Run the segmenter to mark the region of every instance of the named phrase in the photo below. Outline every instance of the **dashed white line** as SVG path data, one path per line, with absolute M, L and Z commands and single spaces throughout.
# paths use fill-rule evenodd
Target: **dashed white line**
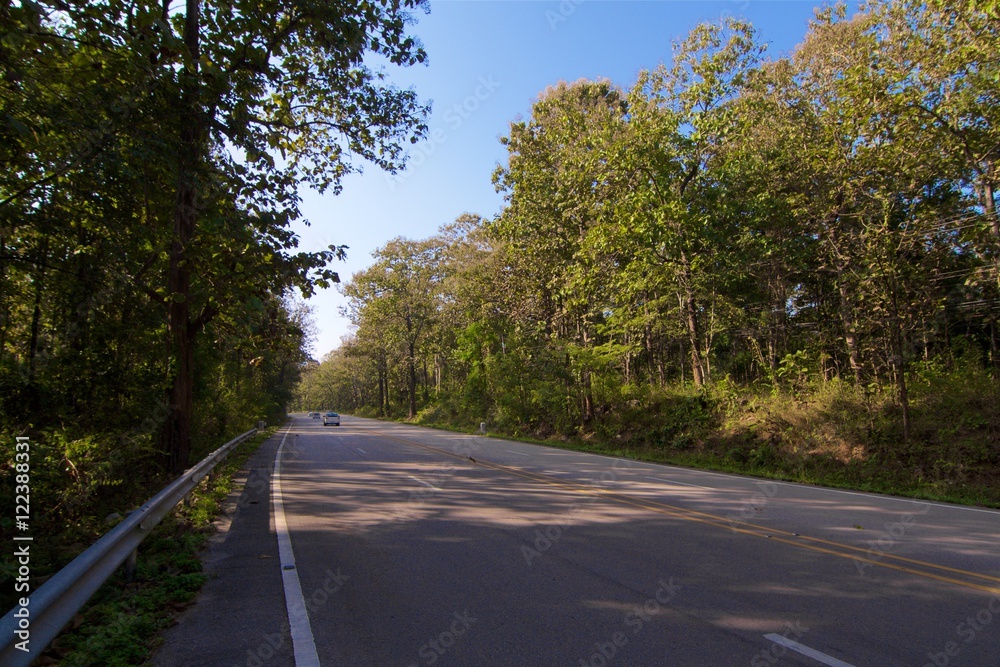
M 767 639 L 778 644 L 786 647 L 799 653 L 831 667 L 854 667 L 850 664 L 816 650 L 789 639 L 779 634 L 772 633 L 763 636 Z
M 435 490 L 440 490 L 439 488 L 430 483 L 420 479 L 412 475 L 408 475 L 409 478 L 412 479 L 420 484 L 424 485 Z
M 755 478 L 739 475 L 720 472 L 683 468 L 684 473 L 729 478 L 759 484 L 772 484 L 823 493 L 827 492 L 837 494 L 857 496 L 870 499 L 887 500 L 902 502 L 907 504 L 954 510 L 1000 515 L 1000 510 L 937 502 L 859 491 L 853 491 L 793 482 L 788 482 L 764 478 Z
M 778 485 L 789 486 L 801 489 L 808 489 L 816 491 L 822 491 L 846 495 L 859 496 L 872 499 L 901 501 L 908 504 L 939 508 L 944 508 L 957 510 L 992 514 L 996 515 L 1000 514 L 997 510 L 959 505 L 925 501 L 896 496 L 844 490 L 818 486 L 785 482 L 774 480 L 761 479 L 759 483 L 773 483 Z
M 301 586 L 297 571 L 287 523 L 283 508 L 281 481 L 281 455 L 289 431 L 286 431 L 276 453 L 272 486 L 272 502 L 281 570 L 294 657 L 296 667 L 319 667 L 320 664 Z
M 712 487 L 707 487 L 699 485 L 683 482 L 661 478 L 655 477 L 647 477 L 647 478 L 667 483 L 693 487 L 712 490 Z
M 503 450 L 509 453 L 510 453 L 523 456 L 531 456 L 531 454 L 516 451 L 507 449 L 509 450 Z

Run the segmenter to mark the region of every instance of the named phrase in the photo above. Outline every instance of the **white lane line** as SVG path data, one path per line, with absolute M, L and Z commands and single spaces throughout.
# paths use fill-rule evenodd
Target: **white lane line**
M 831 667 L 853 667 L 852 665 L 794 641 L 786 638 L 780 634 L 771 633 L 764 636 L 766 639 L 793 650 Z
M 761 478 L 758 483 L 770 483 L 802 489 L 836 493 L 846 495 L 859 496 L 870 499 L 899 501 L 914 505 L 921 505 L 927 507 L 943 508 L 1000 515 L 1000 511 L 991 509 L 971 507 L 962 505 L 940 503 L 902 497 L 871 493 L 850 491 L 825 487 L 770 480 Z
M 531 454 L 516 451 L 507 449 L 509 450 L 503 450 L 509 453 L 510 453 L 523 456 L 531 456 Z
M 319 667 L 320 664 L 301 586 L 296 567 L 295 560 L 283 506 L 281 482 L 281 456 L 288 432 L 287 430 L 276 452 L 272 485 L 272 502 L 286 606 L 292 641 L 293 654 L 296 667 Z
M 733 479 L 747 482 L 751 482 L 755 485 L 770 484 L 785 486 L 822 493 L 826 492 L 845 495 L 859 496 L 863 498 L 903 502 L 907 504 L 946 509 L 1000 515 L 1000 510 L 943 503 L 875 493 L 845 490 L 807 484 L 782 481 L 764 478 L 757 478 L 711 471 L 683 468 L 685 473 Z M 618 459 L 625 461 L 632 461 L 628 459 Z
M 439 488 L 431 484 L 412 475 L 408 475 L 409 478 L 419 483 L 435 490 L 440 490 Z
M 355 448 L 357 451 L 363 454 L 366 454 L 365 450 L 363 450 L 359 448 Z
M 671 484 L 675 484 L 692 487 L 712 490 L 712 487 L 708 487 L 694 484 L 661 478 L 655 477 L 647 477 L 647 478 Z

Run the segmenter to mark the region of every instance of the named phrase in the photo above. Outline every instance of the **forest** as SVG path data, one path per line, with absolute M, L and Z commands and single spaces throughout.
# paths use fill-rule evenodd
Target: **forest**
M 311 324 L 303 298 L 338 281 L 333 264 L 346 250 L 344 246 L 303 252 L 291 225 L 302 219 L 299 192 L 305 188 L 337 193 L 344 177 L 367 163 L 391 172 L 403 165 L 406 145 L 422 136 L 427 109 L 413 90 L 402 90 L 386 81 L 389 70 L 423 63 L 426 54 L 409 32 L 412 12 L 426 9 L 424 0 L 344 5 L 295 0 L 163 2 L 104 0 L 79 1 L 0 1 L 0 497 L 10 500 L 0 523 L 4 536 L 13 533 L 15 470 L 30 482 L 31 528 L 38 537 L 31 566 L 39 580 L 110 528 L 106 517 L 122 517 L 203 456 L 261 421 L 281 425 L 307 350 Z M 13 595 L 14 558 L 2 558 L 3 602 Z M 30 443 L 30 460 L 15 465 L 15 439 Z M 383 58 L 388 67 L 370 68 L 367 58 Z
M 492 177 L 506 204 L 492 220 L 469 212 L 425 239 L 394 238 L 374 253 L 371 266 L 340 285 L 354 329 L 342 346 L 304 374 L 292 404 L 474 430 L 484 421 L 491 432 L 617 453 L 825 483 L 998 505 L 1000 501 L 1000 224 L 997 212 L 1000 147 L 1000 21 L 994 4 L 878 0 L 850 16 L 843 4 L 819 10 L 799 45 L 788 55 L 772 59 L 752 25 L 734 18 L 699 26 L 675 45 L 670 63 L 647 70 L 628 86 L 605 80 L 560 81 L 538 94 L 528 118 L 512 121 L 501 140 L 509 155 Z

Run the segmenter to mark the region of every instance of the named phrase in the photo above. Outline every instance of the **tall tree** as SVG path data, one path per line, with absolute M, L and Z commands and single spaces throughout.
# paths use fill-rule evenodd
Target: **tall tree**
M 406 390 L 409 418 L 415 417 L 417 410 L 417 367 L 420 353 L 437 316 L 436 298 L 439 294 L 439 262 L 440 248 L 433 240 L 417 242 L 396 238 L 374 253 L 375 263 L 364 271 L 355 274 L 343 290 L 350 301 L 349 311 L 356 325 L 371 322 L 386 329 L 378 333 L 381 341 L 395 343 L 401 350 L 405 365 Z M 379 345 L 372 351 L 377 354 L 376 362 L 381 364 L 388 354 L 383 345 Z
M 574 349 L 586 350 L 594 345 L 596 336 L 595 324 L 601 319 L 605 304 L 600 293 L 606 272 L 611 269 L 615 260 L 606 256 L 591 237 L 615 198 L 610 149 L 614 136 L 622 130 L 627 107 L 621 93 L 607 81 L 580 81 L 571 84 L 561 83 L 544 91 L 533 105 L 531 120 L 511 124 L 510 135 L 502 139 L 510 154 L 508 167 L 495 170 L 494 182 L 499 192 L 504 192 L 508 205 L 492 226 L 493 234 L 507 243 L 510 251 L 525 255 L 523 286 L 548 306 L 543 325 L 557 337 L 570 342 Z M 594 401 L 591 386 L 591 367 L 586 363 L 577 363 L 584 423 L 594 419 Z M 588 356 L 584 353 L 576 358 L 582 361 Z
M 643 74 L 630 95 L 631 114 L 627 141 L 620 159 L 635 186 L 630 190 L 624 215 L 634 256 L 651 267 L 644 273 L 672 283 L 681 320 L 687 332 L 687 346 L 694 384 L 701 386 L 709 379 L 712 318 L 720 289 L 716 283 L 726 256 L 725 246 L 733 231 L 722 228 L 727 216 L 721 214 L 729 203 L 713 167 L 734 123 L 734 104 L 758 64 L 763 48 L 756 43 L 752 25 L 729 18 L 722 23 L 699 25 L 676 47 L 672 64 Z
M 223 169 L 243 186 L 231 194 L 269 224 L 264 235 L 284 240 L 283 250 L 293 244 L 284 229 L 298 215 L 296 187 L 301 181 L 322 191 L 331 187 L 338 192 L 342 175 L 357 168 L 350 158 L 355 154 L 393 172 L 402 162 L 401 140 L 418 138 L 424 112 L 412 91 L 402 91 L 382 83 L 385 75 L 364 65 L 365 54 L 375 53 L 400 66 L 424 61 L 424 53 L 405 31 L 409 9 L 422 6 L 421 0 L 352 6 L 319 4 L 306 1 L 214 3 L 187 0 L 185 14 L 162 17 L 170 29 L 163 42 L 178 49 L 173 64 L 178 65 L 174 110 L 179 120 L 176 199 L 167 286 L 174 369 L 167 439 L 175 466 L 185 467 L 190 449 L 190 428 L 195 338 L 216 310 L 210 304 L 196 311 L 192 306 L 192 240 L 199 228 L 199 203 L 213 187 L 213 165 Z M 312 284 L 324 285 L 336 276 L 322 268 L 316 278 L 308 275 L 316 266 L 308 257 L 297 282 L 309 292 Z M 219 161 L 225 146 L 233 148 L 238 155 Z M 336 248 L 318 255 L 323 261 L 334 258 Z M 271 150 L 281 153 L 280 165 L 271 154 Z
M 48 265 L 58 248 L 43 245 L 30 250 L 33 229 L 13 235 L 26 219 L 38 228 L 74 224 L 65 212 L 90 195 L 104 207 L 116 205 L 115 223 L 88 238 L 115 241 L 127 254 L 122 273 L 141 293 L 163 310 L 170 340 L 168 417 L 163 436 L 172 467 L 185 468 L 190 454 L 197 338 L 223 308 L 266 290 L 297 286 L 306 294 L 337 279 L 326 264 L 343 252 L 339 247 L 316 253 L 295 252 L 297 239 L 288 226 L 300 216 L 297 190 L 301 185 L 338 192 L 343 177 L 366 161 L 393 172 L 404 160 L 403 144 L 422 136 L 426 111 L 412 90 L 400 90 L 387 83 L 385 70 L 369 67 L 366 58 L 375 55 L 401 67 L 423 62 L 426 54 L 408 33 L 411 11 L 427 8 L 424 0 L 401 0 L 352 6 L 294 0 L 286 2 L 188 0 L 180 7 L 158 2 L 121 3 L 116 0 L 97 0 L 85 3 L 6 3 L 0 13 L 3 24 L 3 103 L 4 172 L 0 179 L 0 213 L 3 217 L 2 253 Z M 43 301 L 39 301 L 29 357 L 36 359 L 46 337 Z M 144 202 L 128 196 L 115 201 L 92 174 L 109 175 L 122 191 L 143 192 Z M 274 281 L 259 271 L 241 271 L 259 259 L 272 262 Z M 3 281 L 10 260 L 4 257 L 0 277 Z

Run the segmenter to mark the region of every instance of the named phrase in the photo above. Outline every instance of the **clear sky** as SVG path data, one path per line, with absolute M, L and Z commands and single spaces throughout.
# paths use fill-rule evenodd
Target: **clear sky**
M 339 196 L 303 192 L 303 209 L 312 226 L 297 226 L 303 250 L 320 250 L 331 244 L 350 246 L 347 261 L 333 265 L 345 281 L 371 263 L 371 252 L 394 237 L 425 238 L 467 211 L 491 218 L 499 212 L 503 201 L 492 185 L 491 175 L 498 164 L 505 163 L 506 153 L 499 142 L 512 120 L 530 115 L 531 104 L 546 87 L 561 80 L 607 78 L 622 89 L 632 86 L 639 72 L 670 61 L 672 43 L 681 40 L 696 24 L 734 15 L 752 22 L 773 59 L 789 53 L 804 37 L 819 0 L 657 0 L 635 1 L 592 0 L 431 0 L 431 14 L 418 13 L 411 33 L 420 39 L 429 56 L 427 65 L 389 71 L 393 81 L 402 88 L 413 86 L 423 100 L 433 102 L 429 140 L 410 148 L 411 161 L 406 171 L 393 177 L 368 164 L 363 174 L 348 177 Z M 338 346 L 351 325 L 339 312 L 346 300 L 335 288 L 322 291 L 308 301 L 319 332 L 311 351 L 317 360 Z

